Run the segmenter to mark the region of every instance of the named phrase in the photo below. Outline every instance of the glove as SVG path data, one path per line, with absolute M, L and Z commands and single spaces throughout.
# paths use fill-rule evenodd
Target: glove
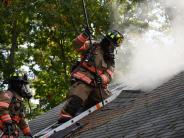
M 102 83 L 102 79 L 99 75 L 95 75 L 97 76 L 95 77 L 97 85 L 101 85 Z
M 92 29 L 88 27 L 85 27 L 84 30 L 83 34 L 88 37 L 92 35 Z
M 18 136 L 18 133 L 13 126 L 13 124 L 9 122 L 6 122 L 4 125 L 4 129 L 3 130 L 4 134 L 2 135 L 13 136 Z

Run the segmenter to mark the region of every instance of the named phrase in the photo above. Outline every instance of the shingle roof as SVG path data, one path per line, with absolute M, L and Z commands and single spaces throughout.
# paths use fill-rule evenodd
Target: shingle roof
M 29 125 L 31 129 L 31 131 L 33 135 L 41 131 L 42 130 L 55 122 L 57 122 L 58 116 L 59 116 L 59 112 L 63 106 L 64 103 L 61 103 L 61 104 L 57 106 L 51 110 L 45 113 L 44 114 L 37 117 L 29 122 Z
M 169 81 L 156 89 L 150 92 L 130 91 L 124 91 L 119 95 L 117 99 L 110 103 L 102 109 L 91 114 L 80 121 L 81 123 L 86 124 L 85 127 L 80 130 L 70 137 L 91 138 L 96 138 L 94 137 L 103 138 L 121 138 L 119 137 L 128 138 L 176 138 L 184 138 L 184 72 L 179 74 Z M 63 104 L 61 104 L 52 110 L 45 114 L 36 118 L 29 123 L 33 133 L 34 134 L 56 121 L 58 116 L 59 111 Z
M 171 80 L 163 85 L 154 90 L 150 92 L 146 92 L 136 93 L 130 91 L 126 91 L 122 92 L 120 96 L 117 99 L 100 111 L 96 112 L 85 118 L 80 122 L 89 122 L 89 125 L 88 125 L 71 137 L 82 138 L 96 138 L 94 137 L 103 138 L 184 138 L 184 73 L 180 73 L 180 74 L 176 76 Z

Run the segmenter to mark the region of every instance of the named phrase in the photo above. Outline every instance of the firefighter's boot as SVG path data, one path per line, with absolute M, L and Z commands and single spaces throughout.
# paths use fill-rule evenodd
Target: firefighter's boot
M 74 95 L 70 97 L 65 105 L 61 111 L 60 116 L 59 120 L 58 118 L 58 123 L 64 123 L 68 121 L 74 117 L 78 111 L 82 106 L 83 104 L 83 100 L 79 97 Z

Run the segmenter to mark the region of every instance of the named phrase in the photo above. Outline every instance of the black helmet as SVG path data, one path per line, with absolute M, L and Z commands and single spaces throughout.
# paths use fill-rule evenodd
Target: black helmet
M 6 82 L 8 83 L 8 90 L 12 90 L 22 97 L 25 98 L 30 99 L 32 96 L 31 89 L 30 91 L 29 84 L 27 74 L 22 74 L 24 75 L 18 74 L 14 74 L 16 75 L 12 75 Z
M 111 30 L 113 31 L 109 31 L 106 35 L 105 37 L 116 47 L 119 47 L 122 42 L 124 38 L 122 34 L 116 30 Z

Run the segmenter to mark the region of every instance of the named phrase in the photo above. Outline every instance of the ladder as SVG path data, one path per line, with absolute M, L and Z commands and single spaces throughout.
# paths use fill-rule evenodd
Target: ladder
M 103 107 L 103 106 L 102 102 L 101 102 L 97 104 L 83 112 L 77 116 L 68 121 L 53 129 L 52 130 L 52 126 L 56 125 L 57 123 L 57 122 L 51 125 L 39 132 L 34 135 L 35 138 L 47 138 L 55 133 L 56 133 L 67 128 L 76 123 L 83 118 L 87 116 L 93 112 L 97 110 L 98 110 Z M 112 91 L 112 95 L 103 101 L 105 105 L 109 103 L 115 99 L 116 99 L 116 98 L 122 91 L 126 86 L 122 85 L 119 85 L 119 86 L 111 90 Z M 114 91 L 116 92 L 113 92 Z

